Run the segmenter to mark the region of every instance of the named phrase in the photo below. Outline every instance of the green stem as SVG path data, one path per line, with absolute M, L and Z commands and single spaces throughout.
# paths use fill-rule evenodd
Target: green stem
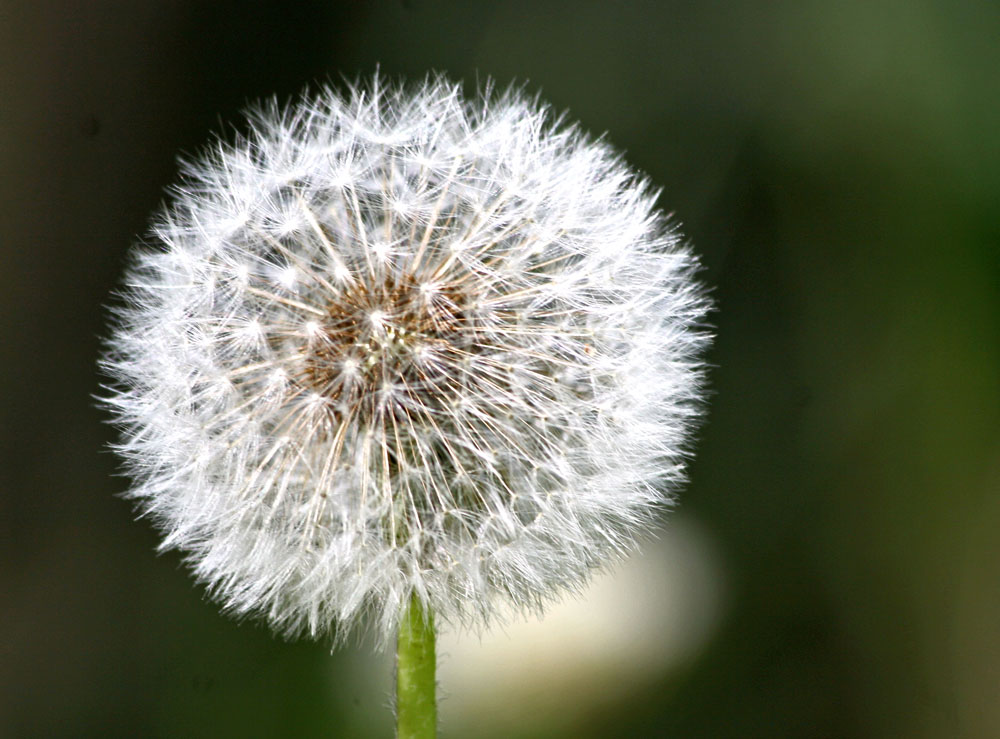
M 433 739 L 436 735 L 437 712 L 435 692 L 436 684 L 435 672 L 436 668 L 435 637 L 433 614 L 424 608 L 415 594 L 408 604 L 401 623 L 398 637 L 396 667 L 397 682 L 396 693 L 397 739 Z

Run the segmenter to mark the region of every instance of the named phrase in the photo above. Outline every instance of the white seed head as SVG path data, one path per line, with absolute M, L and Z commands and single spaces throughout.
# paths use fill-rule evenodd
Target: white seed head
M 515 92 L 464 99 L 458 87 L 436 77 L 412 89 L 388 87 L 378 78 L 340 96 L 327 88 L 286 108 L 267 103 L 252 114 L 248 133 L 233 143 L 218 143 L 191 164 L 153 230 L 153 244 L 136 252 L 105 364 L 116 383 L 105 400 L 124 432 L 119 448 L 135 481 L 131 495 L 164 532 L 163 548 L 180 548 L 197 576 L 230 613 L 260 616 L 284 634 L 342 634 L 367 614 L 382 640 L 391 634 L 411 593 L 419 596 L 447 623 L 478 627 L 509 611 L 536 611 L 624 553 L 681 481 L 688 437 L 699 412 L 706 298 L 692 276 L 698 264 L 654 207 L 655 193 L 607 145 L 554 118 L 546 107 Z

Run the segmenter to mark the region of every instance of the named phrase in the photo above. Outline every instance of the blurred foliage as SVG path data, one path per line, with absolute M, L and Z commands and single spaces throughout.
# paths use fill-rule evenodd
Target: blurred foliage
M 372 72 L 418 77 L 434 68 L 466 81 L 522 82 L 619 147 L 663 189 L 663 199 L 703 258 L 717 304 L 712 403 L 681 509 L 711 534 L 724 562 L 729 593 L 722 624 L 700 656 L 614 705 L 571 705 L 565 737 L 988 737 L 1000 736 L 1000 538 L 1000 43 L 1000 5 L 934 0 L 580 3 L 543 0 L 379 3 L 260 2 L 32 3 L 15 0 L 0 7 L 0 295 L 3 299 L 0 428 L 0 735 L 15 737 L 149 736 L 154 737 L 387 736 L 387 697 L 362 690 L 357 663 L 368 651 L 275 641 L 262 627 L 225 620 L 192 583 L 176 555 L 154 556 L 156 537 L 115 494 L 125 487 L 105 446 L 113 437 L 91 400 L 100 382 L 95 366 L 109 292 L 117 285 L 126 252 L 176 173 L 176 152 L 195 150 L 252 99 L 295 95 L 305 84 Z M 523 738 L 540 735 L 525 714 Z

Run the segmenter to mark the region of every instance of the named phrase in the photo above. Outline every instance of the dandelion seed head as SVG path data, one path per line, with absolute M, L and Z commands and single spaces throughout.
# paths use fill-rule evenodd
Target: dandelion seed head
M 512 611 L 535 612 L 626 552 L 683 480 L 689 435 L 699 414 L 707 301 L 694 276 L 698 263 L 655 207 L 655 193 L 606 143 L 594 140 L 517 91 L 464 98 L 459 87 L 437 77 L 409 89 L 375 79 L 339 94 L 328 88 L 286 107 L 267 102 L 252 113 L 247 135 L 215 146 L 185 165 L 183 180 L 152 229 L 152 243 L 136 252 L 104 366 L 117 382 L 106 400 L 124 434 L 118 447 L 135 482 L 129 493 L 164 532 L 163 548 L 178 548 L 212 595 L 234 614 L 259 616 L 285 635 L 339 635 L 366 620 L 382 640 L 392 635 L 406 601 L 415 593 L 446 623 L 480 628 Z

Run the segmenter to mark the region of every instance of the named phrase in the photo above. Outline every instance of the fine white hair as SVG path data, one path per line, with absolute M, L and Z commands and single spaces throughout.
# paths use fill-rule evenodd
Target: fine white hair
M 273 101 L 254 108 L 244 134 L 214 144 L 185 168 L 146 245 L 136 249 L 104 365 L 114 382 L 104 399 L 124 433 L 119 449 L 135 482 L 129 494 L 164 533 L 162 549 L 180 549 L 199 580 L 231 614 L 260 616 L 285 635 L 340 635 L 365 620 L 383 642 L 392 635 L 412 595 L 448 624 L 478 628 L 510 612 L 535 612 L 626 552 L 682 482 L 690 434 L 700 412 L 707 301 L 695 277 L 697 261 L 655 206 L 656 192 L 603 141 L 593 139 L 517 90 L 464 97 L 460 87 L 436 76 L 409 88 L 377 77 L 338 93 L 327 87 L 284 108 Z

